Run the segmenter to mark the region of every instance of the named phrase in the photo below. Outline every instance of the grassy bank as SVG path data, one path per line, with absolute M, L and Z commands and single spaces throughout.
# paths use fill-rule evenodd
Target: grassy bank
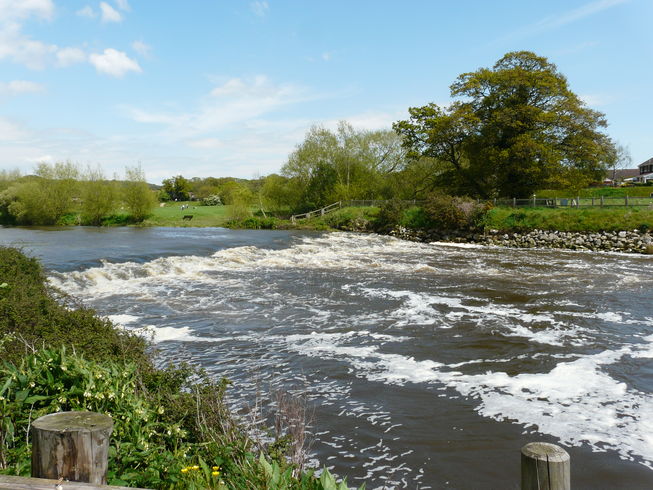
M 190 202 L 169 202 L 163 207 L 157 207 L 153 209 L 151 215 L 142 224 L 148 226 L 185 227 L 222 227 L 231 219 L 230 210 L 231 206 L 201 206 L 196 203 Z M 183 216 L 192 216 L 192 220 L 184 220 Z M 188 206 L 188 208 L 182 210 L 181 206 Z
M 302 450 L 286 429 L 271 432 L 267 444 L 250 438 L 248 430 L 231 412 L 225 401 L 226 380 L 213 380 L 188 365 L 154 368 L 150 346 L 141 338 L 118 329 L 108 321 L 48 287 L 43 270 L 37 260 L 26 256 L 16 249 L 0 247 L 0 357 L 4 362 L 0 370 L 0 473 L 26 476 L 30 475 L 29 425 L 39 416 L 64 410 L 88 410 L 110 414 L 115 421 L 109 456 L 109 484 L 157 488 L 204 489 L 278 488 L 320 490 L 346 487 L 336 485 L 334 478 L 325 471 L 319 479 L 300 468 L 298 455 Z
M 633 207 L 611 208 L 582 208 L 578 209 L 560 208 L 553 209 L 547 208 L 512 208 L 498 207 L 488 211 L 483 220 L 483 226 L 487 229 L 494 229 L 510 232 L 522 232 L 536 229 L 581 232 L 611 231 L 632 230 L 637 229 L 644 230 L 653 229 L 653 211 L 647 208 Z

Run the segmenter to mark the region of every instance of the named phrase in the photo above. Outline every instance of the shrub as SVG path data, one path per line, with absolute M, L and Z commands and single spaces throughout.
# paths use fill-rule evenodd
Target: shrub
M 469 231 L 478 228 L 481 224 L 484 216 L 489 208 L 486 204 L 480 204 L 471 199 L 462 197 L 453 197 L 441 194 L 429 196 L 423 207 L 428 218 L 430 227 L 444 230 Z
M 215 206 L 222 205 L 222 202 L 220 196 L 216 194 L 213 194 L 206 197 L 201 200 L 201 205 L 208 206 Z
M 386 233 L 390 231 L 402 221 L 406 207 L 402 201 L 398 199 L 391 199 L 383 203 L 380 209 L 374 224 L 375 231 L 382 233 Z

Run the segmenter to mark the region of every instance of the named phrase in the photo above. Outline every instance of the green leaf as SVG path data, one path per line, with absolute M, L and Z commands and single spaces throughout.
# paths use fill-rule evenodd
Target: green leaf
M 48 400 L 51 397 L 40 395 L 34 395 L 30 397 L 29 397 L 24 400 L 24 403 L 28 404 L 32 404 L 38 401 Z
M 15 400 L 20 403 L 23 403 L 27 398 L 29 394 L 29 390 L 28 389 L 26 390 L 22 390 L 17 392 L 15 396 Z

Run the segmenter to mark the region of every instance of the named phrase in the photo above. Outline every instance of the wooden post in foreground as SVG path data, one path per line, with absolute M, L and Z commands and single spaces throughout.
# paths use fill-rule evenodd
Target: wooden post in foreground
M 554 444 L 543 442 L 527 443 L 521 450 L 521 490 L 570 490 L 570 458 L 568 453 L 562 448 Z
M 32 447 L 32 478 L 66 479 L 72 481 L 92 483 L 97 485 L 106 484 L 109 443 L 114 421 L 109 416 L 92 412 L 76 411 L 74 412 L 62 412 L 46 415 L 33 422 L 31 427 Z

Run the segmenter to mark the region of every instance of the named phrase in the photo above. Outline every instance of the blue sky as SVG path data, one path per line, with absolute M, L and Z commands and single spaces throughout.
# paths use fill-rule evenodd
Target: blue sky
M 323 1 L 241 0 L 0 0 L 0 168 L 30 173 L 37 163 L 69 160 L 84 165 L 101 165 L 108 177 L 140 162 L 151 183 L 173 175 L 254 177 L 278 171 L 312 124 L 334 127 L 342 119 L 361 129 L 389 128 L 392 122 L 406 117 L 408 107 L 434 102 L 447 105 L 450 85 L 459 74 L 491 65 L 509 50 L 531 50 L 550 59 L 567 76 L 572 90 L 608 118 L 610 136 L 629 148 L 635 165 L 653 156 L 650 119 L 653 112 L 653 58 L 653 0 L 562 0 L 534 1 L 512 0 L 422 0 L 335 0 Z

